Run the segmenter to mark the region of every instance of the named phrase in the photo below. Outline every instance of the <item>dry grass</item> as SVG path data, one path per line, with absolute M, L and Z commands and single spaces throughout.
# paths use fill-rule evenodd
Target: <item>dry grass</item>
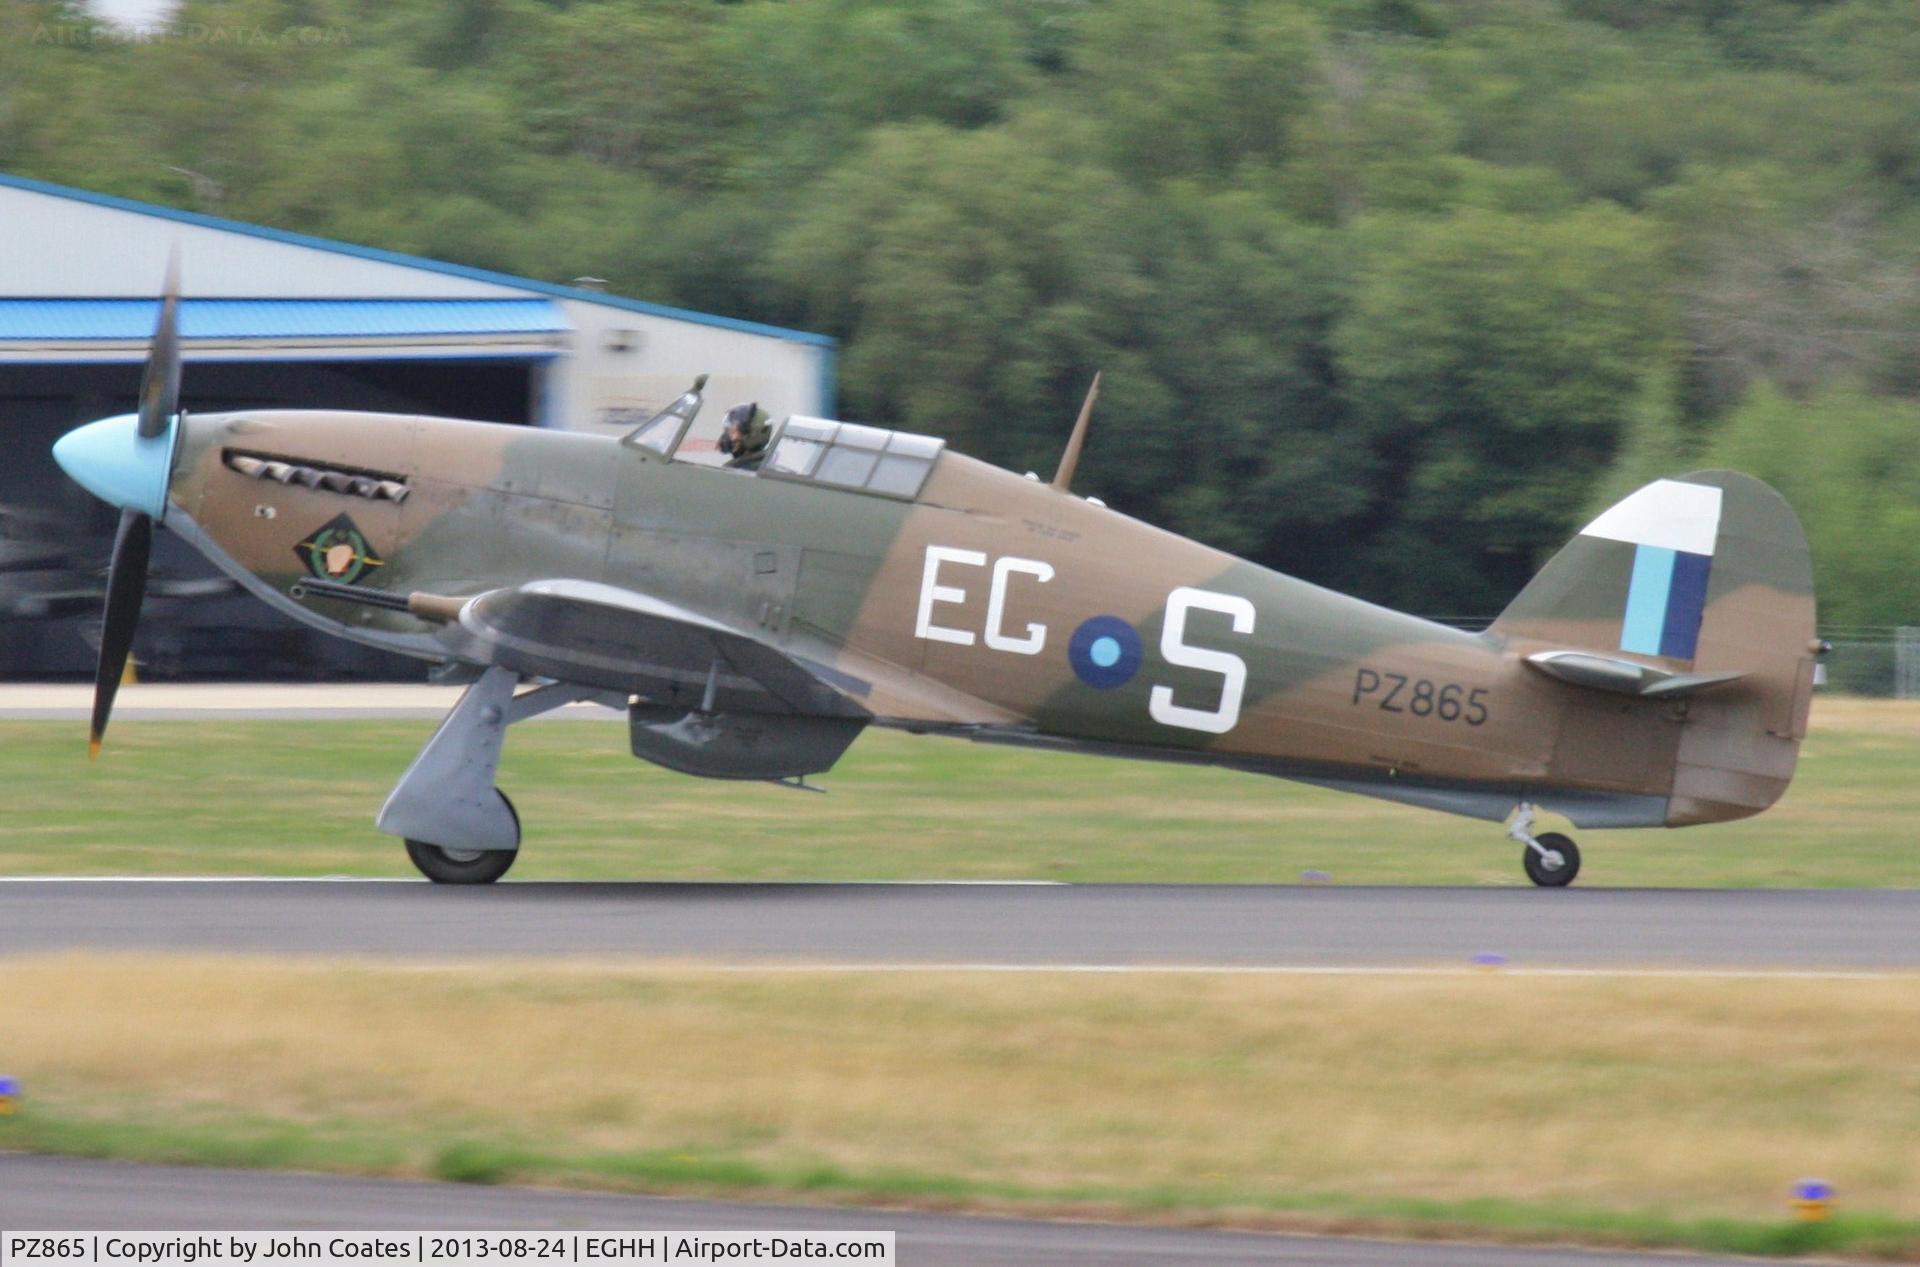
M 1809 729 L 1815 733 L 1844 732 L 1889 736 L 1920 741 L 1920 704 L 1910 701 L 1817 693 L 1814 697 Z
M 527 1149 L 592 1175 L 594 1158 L 660 1151 L 781 1168 L 832 1167 L 851 1174 L 910 1173 L 998 1191 L 1198 1194 L 1211 1204 L 1282 1202 L 1303 1192 L 1458 1200 L 1485 1196 L 1699 1216 L 1778 1217 L 1792 1180 L 1813 1173 L 1834 1181 L 1848 1207 L 1920 1216 L 1920 977 L 1844 980 L 1388 975 L 1332 978 L 1214 974 L 1130 976 L 728 972 L 693 967 L 463 966 L 423 970 L 344 963 L 73 956 L 10 961 L 0 993 L 0 1069 L 24 1080 L 29 1112 L 1 1131 L 30 1129 L 33 1116 L 218 1130 L 235 1121 L 285 1123 L 387 1148 L 385 1168 L 428 1172 L 451 1140 Z

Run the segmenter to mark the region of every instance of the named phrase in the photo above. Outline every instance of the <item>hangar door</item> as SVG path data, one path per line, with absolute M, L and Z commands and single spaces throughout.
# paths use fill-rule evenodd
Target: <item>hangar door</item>
M 243 408 L 316 407 L 433 414 L 520 425 L 546 423 L 548 368 L 566 346 L 568 325 L 556 306 L 544 300 L 366 301 L 188 300 L 182 301 L 183 408 L 206 412 Z M 133 409 L 156 304 L 153 300 L 0 300 L 0 433 L 8 457 L 0 463 L 0 625 L 0 677 L 43 679 L 91 674 L 104 574 L 118 513 L 91 498 L 61 473 L 49 454 L 55 437 L 83 422 Z M 318 635 L 250 598 L 169 533 L 156 534 L 152 574 L 135 656 L 145 678 L 310 678 L 348 675 L 415 678 L 421 666 Z

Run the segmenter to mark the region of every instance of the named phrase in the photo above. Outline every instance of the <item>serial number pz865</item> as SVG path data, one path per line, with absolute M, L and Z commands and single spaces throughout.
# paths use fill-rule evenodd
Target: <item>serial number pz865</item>
M 1463 684 L 1443 682 L 1360 666 L 1356 672 L 1350 703 L 1357 707 L 1368 701 L 1382 711 L 1434 718 L 1444 722 L 1461 722 L 1476 727 L 1485 724 L 1489 715 L 1484 699 L 1488 692 L 1484 687 L 1469 688 Z

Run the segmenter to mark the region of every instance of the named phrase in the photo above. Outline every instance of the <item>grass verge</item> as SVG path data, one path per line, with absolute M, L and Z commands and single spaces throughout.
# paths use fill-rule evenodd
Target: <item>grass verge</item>
M 1920 1254 L 1920 977 L 1851 980 L 1382 975 L 1351 977 L 719 971 L 692 966 L 382 967 L 359 962 L 86 956 L 10 959 L 0 1000 L 0 1069 L 23 1080 L 25 1111 L 0 1121 L 0 1147 L 167 1161 L 815 1199 L 1337 1230 L 1776 1253 Z M 1812 1173 L 1836 1184 L 1843 1214 L 1828 1225 L 1795 1224 L 1785 1207 L 1790 1183 Z
M 359 1141 L 359 1160 L 319 1130 L 214 1122 L 172 1129 L 43 1119 L 0 1127 L 0 1148 L 123 1161 L 401 1176 L 483 1185 L 514 1183 L 741 1199 L 963 1211 L 1011 1216 L 1226 1227 L 1246 1230 L 1693 1251 L 1775 1257 L 1837 1255 L 1896 1262 L 1920 1256 L 1920 1220 L 1846 1211 L 1821 1224 L 1775 1218 L 1687 1217 L 1650 1209 L 1626 1210 L 1491 1198 L 1457 1200 L 1369 1197 L 1326 1191 L 1291 1194 L 1080 1185 L 1044 1188 L 900 1171 L 850 1172 L 829 1166 L 771 1167 L 735 1158 L 653 1152 L 558 1156 L 530 1147 L 462 1141 L 442 1149 L 425 1173 L 397 1162 L 398 1153 Z
M 826 781 L 832 796 L 797 796 L 769 785 L 719 785 L 658 770 L 630 757 L 619 724 L 582 721 L 527 725 L 512 733 L 500 780 L 517 802 L 528 835 L 513 878 L 585 879 L 816 880 L 927 878 L 1041 878 L 1080 881 L 1296 882 L 1306 870 L 1328 873 L 1336 883 L 1523 884 L 1517 848 L 1493 825 L 1228 771 L 1002 749 L 892 733 L 867 734 Z M 0 821 L 0 874 L 413 874 L 397 843 L 371 829 L 372 813 L 433 724 L 425 721 L 124 721 L 98 764 L 84 761 L 80 728 L 64 722 L 0 722 L 0 785 L 10 789 L 8 813 Z M 1920 851 L 1911 848 L 1911 823 L 1920 817 L 1920 704 L 1821 697 L 1796 783 L 1780 805 L 1754 820 L 1692 830 L 1585 833 L 1582 885 L 1920 887 Z

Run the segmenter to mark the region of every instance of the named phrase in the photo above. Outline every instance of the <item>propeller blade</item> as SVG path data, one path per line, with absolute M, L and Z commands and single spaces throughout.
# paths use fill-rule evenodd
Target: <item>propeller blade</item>
M 145 439 L 163 435 L 171 417 L 178 412 L 181 376 L 178 324 L 179 259 L 177 247 L 170 253 L 161 305 L 140 390 L 138 434 Z
M 127 510 L 122 513 L 109 571 L 104 619 L 96 675 L 89 744 L 89 758 L 96 758 L 129 655 L 145 591 L 153 528 L 151 517 L 137 510 Z

